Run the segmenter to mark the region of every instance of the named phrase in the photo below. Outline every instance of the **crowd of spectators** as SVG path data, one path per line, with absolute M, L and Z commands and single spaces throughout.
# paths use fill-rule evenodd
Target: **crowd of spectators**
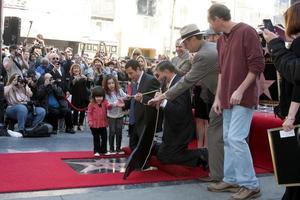
M 125 65 L 130 58 L 137 59 L 143 69 L 150 74 L 154 75 L 155 65 L 161 60 L 169 59 L 167 56 L 159 56 L 156 60 L 144 58 L 140 49 L 134 49 L 131 55 L 124 58 L 118 58 L 114 55 L 108 54 L 98 50 L 93 58 L 87 53 L 82 52 L 79 54 L 70 47 L 64 49 L 60 49 L 46 46 L 45 42 L 42 35 L 39 33 L 31 45 L 26 41 L 19 45 L 15 44 L 2 48 L 3 65 L 1 66 L 2 70 L 2 80 L 5 86 L 5 119 L 10 122 L 13 121 L 18 127 L 15 131 L 21 133 L 24 137 L 26 127 L 31 127 L 43 121 L 49 123 L 53 126 L 53 130 L 52 134 L 57 134 L 59 129 L 59 121 L 64 120 L 64 132 L 73 134 L 77 131 L 83 131 L 83 125 L 86 114 L 87 106 L 90 100 L 91 89 L 96 86 L 101 86 L 105 77 L 110 76 L 114 77 L 119 83 L 124 92 L 127 92 L 129 80 L 125 72 Z M 30 109 L 33 105 L 35 109 L 35 113 Z M 16 108 L 18 112 L 15 115 Z M 22 90 L 22 94 L 18 93 Z

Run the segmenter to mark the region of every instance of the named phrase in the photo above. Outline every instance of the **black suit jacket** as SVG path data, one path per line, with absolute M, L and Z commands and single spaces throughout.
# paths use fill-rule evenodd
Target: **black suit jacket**
M 61 74 L 57 71 L 52 68 L 52 70 L 50 72 L 51 76 L 52 74 L 53 79 L 57 81 L 58 82 L 56 82 L 59 87 L 61 87 L 65 94 L 68 91 L 70 91 L 69 84 L 66 80 L 66 76 L 65 73 L 64 68 L 60 67 L 61 73 L 63 74 Z
M 166 105 L 164 109 L 164 121 L 163 142 L 167 145 L 179 145 L 188 144 L 192 138 L 194 134 L 195 129 L 193 120 L 192 111 L 191 97 L 189 89 L 183 93 L 175 98 L 174 100 L 168 100 Z M 180 76 L 176 75 L 171 84 L 170 87 L 174 85 L 180 80 Z
M 153 107 L 147 106 L 148 101 L 154 97 L 155 93 L 151 93 L 153 94 L 143 95 L 143 97 L 142 102 L 139 102 L 135 101 L 134 112 L 135 110 L 136 127 L 137 133 L 140 137 L 143 132 L 144 132 L 145 128 L 146 125 L 154 122 L 155 124 L 156 109 Z M 158 80 L 155 77 L 148 74 L 144 72 L 141 79 L 139 86 L 137 89 L 137 92 L 142 93 L 148 92 L 150 91 L 157 90 L 160 88 L 160 84 Z

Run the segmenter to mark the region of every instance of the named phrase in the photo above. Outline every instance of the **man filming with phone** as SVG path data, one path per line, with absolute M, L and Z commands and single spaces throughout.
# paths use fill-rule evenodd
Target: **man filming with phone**
M 5 57 L 3 61 L 3 65 L 7 73 L 7 79 L 9 80 L 12 74 L 16 73 L 22 77 L 23 77 L 22 69 L 28 69 L 29 67 L 28 63 L 25 61 L 21 48 L 17 45 L 11 45 L 9 48 L 10 55 Z

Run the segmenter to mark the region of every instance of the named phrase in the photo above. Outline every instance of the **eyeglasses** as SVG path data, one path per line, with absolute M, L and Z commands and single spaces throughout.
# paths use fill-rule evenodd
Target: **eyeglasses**
M 59 60 L 59 58 L 57 57 L 53 57 L 52 60 Z

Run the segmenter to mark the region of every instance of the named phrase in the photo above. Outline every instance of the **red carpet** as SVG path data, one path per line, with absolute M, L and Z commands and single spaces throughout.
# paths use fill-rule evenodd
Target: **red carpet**
M 62 159 L 87 158 L 92 158 L 93 156 L 92 152 L 44 152 L 42 153 L 20 153 L 0 154 L 0 164 L 1 168 L 0 179 L 0 193 L 9 192 L 48 190 L 74 188 L 104 186 L 132 184 L 149 183 L 167 181 L 189 180 L 204 176 L 207 176 L 208 173 L 204 171 L 200 167 L 192 169 L 186 169 L 173 165 L 163 166 L 153 157 L 149 163 L 153 166 L 158 166 L 159 170 L 139 172 L 133 172 L 126 181 L 122 179 L 123 173 L 84 174 L 79 174 L 66 164 Z M 256 169 L 257 173 L 267 173 L 268 171 L 261 169 Z
M 148 183 L 167 181 L 190 180 L 203 176 L 207 176 L 207 172 L 204 172 L 201 168 L 187 169 L 181 168 L 175 165 L 163 166 L 155 159 L 151 159 L 151 165 L 158 166 L 159 170 L 139 172 L 133 172 L 126 181 L 122 179 L 123 173 L 84 174 L 79 174 L 66 164 L 62 159 L 68 159 L 93 158 L 92 152 L 44 152 L 42 153 L 22 153 L 0 154 L 0 165 L 1 169 L 0 178 L 0 193 L 7 192 L 35 191 L 40 190 L 47 190 L 73 188 L 90 187 L 103 186 L 133 184 Z M 274 117 L 274 115 L 263 113 L 255 113 L 252 122 L 249 143 L 255 167 L 256 173 L 268 173 L 273 170 L 272 166 L 272 162 L 269 145 L 267 137 L 267 129 L 281 126 L 282 123 L 280 119 Z M 190 148 L 196 147 L 196 143 L 191 143 Z
M 133 184 L 167 181 L 184 180 L 193 179 L 208 175 L 200 167 L 190 170 L 190 173 L 180 177 L 171 175 L 164 170 L 158 170 L 139 172 L 133 172 L 126 181 L 122 179 L 123 173 L 86 174 L 79 174 L 66 164 L 64 163 L 62 159 L 80 158 L 92 158 L 93 156 L 92 152 L 46 152 L 41 153 L 22 153 L 0 154 L 0 164 L 1 168 L 0 179 L 0 192 L 11 192 L 30 191 L 60 189 L 73 188 L 118 185 Z M 153 163 L 160 165 L 154 159 Z
M 265 169 L 269 171 L 273 171 L 273 167 L 270 149 L 267 131 L 267 129 L 275 128 L 283 126 L 282 125 L 282 120 L 278 118 L 275 118 L 274 114 L 268 113 L 263 113 L 255 112 L 253 118 L 251 125 L 251 127 L 249 137 L 249 146 L 252 154 L 253 162 L 256 167 L 259 167 Z

